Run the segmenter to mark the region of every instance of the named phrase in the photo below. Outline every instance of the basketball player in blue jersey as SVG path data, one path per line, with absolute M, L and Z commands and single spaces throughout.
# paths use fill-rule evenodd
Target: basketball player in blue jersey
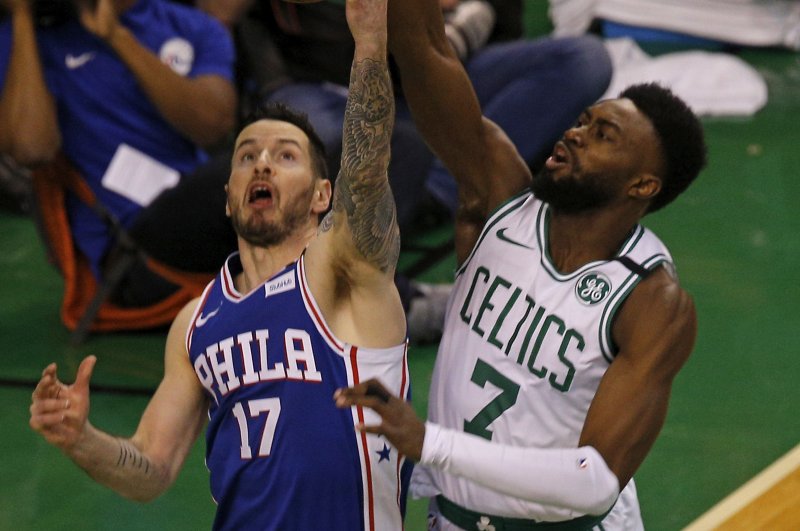
M 305 121 L 284 108 L 273 109 L 246 125 L 237 138 L 227 190 L 227 211 L 238 234 L 239 247 L 201 296 L 178 315 L 167 337 L 164 377 L 131 439 L 115 438 L 89 424 L 89 380 L 96 360 L 92 356 L 81 362 L 74 385 L 65 385 L 57 379 L 55 363 L 47 367 L 33 395 L 30 425 L 99 482 L 134 500 L 152 500 L 170 486 L 207 418 L 207 461 L 213 498 L 218 505 L 214 529 L 295 530 L 401 530 L 404 460 L 385 438 L 356 431 L 355 425 L 377 421 L 377 414 L 365 408 L 339 409 L 332 399 L 335 389 L 374 378 L 403 400 L 409 396 L 404 313 L 392 279 L 399 252 L 399 233 L 387 172 L 394 109 L 386 58 L 386 0 L 347 0 L 347 18 L 356 43 L 345 123 L 342 163 L 334 193 L 326 176 L 321 143 Z M 319 225 L 319 217 L 327 211 L 332 194 L 332 209 Z
M 341 407 L 368 406 L 381 414 L 382 421 L 362 426 L 362 432 L 385 435 L 403 453 L 425 466 L 415 468 L 411 489 L 431 498 L 430 529 L 572 529 L 633 530 L 643 529 L 633 476 L 655 441 L 665 419 L 672 382 L 692 350 L 697 329 L 694 303 L 678 282 L 669 252 L 656 236 L 638 223 L 643 216 L 668 204 L 692 182 L 705 164 L 706 152 L 701 124 L 688 107 L 669 91 L 653 83 L 629 87 L 616 99 L 599 102 L 586 109 L 556 145 L 541 172 L 533 178 L 504 132 L 483 117 L 464 71 L 449 49 L 437 0 L 403 0 L 390 3 L 390 42 L 417 125 L 459 182 L 460 200 L 456 248 L 458 267 L 431 385 L 427 423 L 423 424 L 406 404 L 389 395 L 375 396 L 376 382 L 366 382 L 336 393 Z

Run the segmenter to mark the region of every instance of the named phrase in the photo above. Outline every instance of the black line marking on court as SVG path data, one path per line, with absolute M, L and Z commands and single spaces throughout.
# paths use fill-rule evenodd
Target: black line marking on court
M 155 392 L 155 388 L 134 387 L 116 386 L 90 383 L 90 389 L 92 393 L 104 393 L 120 395 L 147 396 L 151 396 Z M 32 391 L 36 386 L 39 380 L 10 379 L 4 378 L 0 378 L 0 387 L 6 387 L 27 388 Z

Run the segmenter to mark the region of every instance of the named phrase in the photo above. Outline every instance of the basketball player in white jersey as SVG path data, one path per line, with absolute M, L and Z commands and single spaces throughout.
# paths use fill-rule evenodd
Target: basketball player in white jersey
M 424 466 L 417 467 L 411 489 L 431 498 L 430 529 L 643 529 L 633 477 L 655 441 L 665 419 L 672 381 L 692 351 L 697 330 L 694 303 L 678 282 L 669 252 L 656 236 L 638 223 L 643 216 L 668 204 L 690 184 L 705 164 L 706 152 L 701 124 L 687 106 L 666 89 L 650 84 L 630 87 L 617 99 L 600 102 L 586 109 L 555 146 L 542 171 L 534 177 L 502 131 L 482 116 L 468 80 L 448 46 L 437 0 L 402 0 L 390 4 L 390 42 L 417 125 L 458 180 L 461 205 L 456 234 L 458 268 L 432 380 L 427 423 L 422 423 L 405 403 L 379 391 L 379 385 L 367 383 L 337 392 L 339 406 L 366 405 L 381 414 L 381 424 L 366 424 L 362 430 L 385 435 L 401 451 Z
M 207 419 L 207 460 L 213 497 L 218 505 L 214 529 L 293 530 L 321 529 L 371 531 L 401 528 L 403 458 L 381 438 L 358 433 L 353 426 L 375 414 L 362 408 L 336 409 L 331 397 L 336 389 L 376 376 L 397 396 L 408 397 L 405 316 L 393 279 L 400 246 L 395 207 L 387 178 L 390 138 L 394 117 L 394 101 L 387 65 L 386 0 L 347 0 L 347 18 L 356 43 L 345 123 L 342 162 L 333 198 L 333 209 L 319 225 L 319 217 L 327 210 L 332 194 L 320 142 L 306 121 L 283 109 L 246 125 L 237 138 L 227 190 L 227 210 L 238 236 L 238 253 L 234 253 L 200 299 L 189 304 L 177 317 L 167 337 L 164 376 L 132 438 L 117 438 L 92 426 L 89 421 L 89 381 L 96 359 L 90 356 L 81 363 L 73 386 L 58 381 L 55 363 L 46 368 L 32 396 L 30 426 L 99 482 L 132 499 L 147 502 L 170 487 Z

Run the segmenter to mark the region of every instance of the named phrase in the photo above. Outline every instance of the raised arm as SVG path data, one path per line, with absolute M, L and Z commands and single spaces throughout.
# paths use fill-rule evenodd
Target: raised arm
M 342 319 L 332 324 L 337 332 L 366 346 L 387 346 L 401 343 L 405 330 L 405 321 L 393 281 L 394 273 L 400 249 L 400 239 L 396 209 L 387 174 L 390 152 L 390 142 L 394 121 L 394 100 L 387 62 L 386 41 L 386 0 L 347 0 L 347 20 L 355 41 L 355 53 L 351 70 L 348 101 L 345 109 L 341 166 L 335 185 L 332 210 L 323 221 L 316 244 L 308 250 L 309 271 L 313 267 L 319 271 L 312 280 L 318 287 L 315 292 L 327 316 L 340 315 Z
M 458 181 L 462 208 L 468 209 L 468 221 L 481 223 L 480 219 L 503 201 L 529 184 L 530 176 L 527 166 L 503 131 L 483 116 L 471 83 L 461 63 L 454 53 L 445 35 L 443 16 L 438 0 L 391 0 L 389 8 L 389 46 L 399 68 L 404 95 L 408 101 L 416 124 L 430 146 Z
M 92 355 L 81 363 L 74 384 L 67 386 L 57 379 L 55 363 L 48 366 L 34 392 L 31 408 L 30 426 L 49 442 L 58 448 L 97 482 L 114 490 L 125 497 L 139 501 L 149 501 L 161 494 L 173 483 L 204 423 L 207 398 L 190 365 L 184 344 L 184 335 L 195 303 L 190 303 L 177 317 L 170 330 L 167 340 L 164 377 L 147 407 L 133 436 L 129 438 L 116 437 L 96 428 L 88 421 L 89 407 L 89 382 L 96 360 Z
M 386 52 L 386 0 L 361 0 L 347 2 L 347 15 L 356 46 L 350 77 L 349 94 L 344 117 L 341 168 L 335 184 L 332 218 L 335 225 L 346 228 L 349 232 L 356 258 L 384 274 L 393 274 L 399 253 L 400 244 L 395 205 L 389 184 L 387 171 L 390 157 L 390 143 L 394 120 L 394 98 L 388 70 Z
M 232 83 L 220 75 L 215 74 L 186 77 L 175 72 L 150 50 L 141 44 L 133 34 L 119 22 L 112 0 L 98 0 L 95 10 L 85 6 L 81 13 L 81 22 L 86 28 L 108 44 L 131 71 L 144 91 L 166 120 L 176 129 L 203 148 L 220 141 L 232 128 L 235 120 L 236 94 Z M 219 39 L 228 38 L 220 27 Z
M 37 45 L 31 0 L 6 0 L 4 4 L 11 14 L 12 35 L 8 68 L 4 77 L 5 81 L 0 88 L 0 152 L 7 153 L 20 164 L 30 166 L 51 160 L 60 147 L 61 139 L 58 127 L 54 100 L 46 85 Z M 0 79 L 4 78 L 0 72 Z

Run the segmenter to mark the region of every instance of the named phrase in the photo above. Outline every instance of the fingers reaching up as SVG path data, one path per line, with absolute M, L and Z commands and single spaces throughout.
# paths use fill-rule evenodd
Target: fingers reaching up
M 33 430 L 39 433 L 50 443 L 66 451 L 72 448 L 79 440 L 87 423 L 89 408 L 89 384 L 97 357 L 89 356 L 82 361 L 78 369 L 75 382 L 70 386 L 58 380 L 56 363 L 52 363 L 43 370 L 42 375 L 32 395 L 29 424 Z

